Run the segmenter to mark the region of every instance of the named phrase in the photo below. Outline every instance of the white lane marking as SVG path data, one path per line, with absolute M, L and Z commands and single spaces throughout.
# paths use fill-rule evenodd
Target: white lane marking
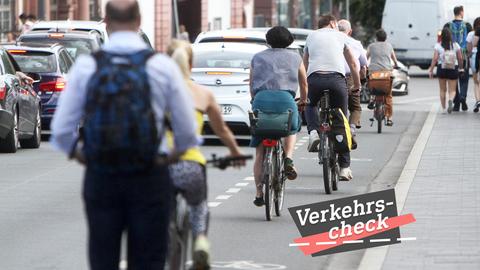
M 363 240 L 346 240 L 348 241 L 343 241 L 343 244 L 350 244 L 363 243 Z
M 415 237 L 405 237 L 403 238 L 397 238 L 397 241 L 414 241 L 418 239 Z
M 302 146 L 304 144 L 302 143 L 297 143 L 294 145 L 298 146 Z
M 309 138 L 309 136 L 306 136 L 301 139 L 303 139 L 308 140 Z
M 416 174 L 422 156 L 436 120 L 438 108 L 438 104 L 433 104 L 430 109 L 428 116 L 420 133 L 408 157 L 405 165 L 398 181 L 395 187 L 395 191 L 396 195 L 398 212 L 401 213 L 405 204 L 406 199 L 408 192 Z M 364 254 L 357 270 L 381 270 L 387 254 L 389 246 L 385 246 L 373 249 L 367 249 Z
M 230 188 L 225 192 L 228 193 L 237 193 L 242 189 L 238 188 Z
M 208 202 L 208 207 L 212 207 L 210 208 L 216 207 L 222 204 L 221 202 Z
M 126 270 L 127 268 L 127 261 L 125 260 L 121 260 L 119 264 L 119 266 L 120 270 Z
M 308 141 L 306 139 L 302 139 L 297 142 L 299 143 L 305 143 Z
M 246 177 L 245 176 L 244 181 L 254 181 L 255 180 L 253 176 L 248 176 L 250 177 Z
M 311 244 L 309 243 L 290 243 L 289 246 L 291 247 L 295 247 L 308 246 Z
M 295 147 L 294 150 L 296 150 L 300 147 Z
M 244 187 L 248 185 L 250 183 L 246 182 L 242 182 L 244 183 L 238 183 L 234 186 L 240 187 Z
M 335 241 L 328 241 L 324 242 L 316 242 L 316 245 L 335 245 L 338 243 Z
M 233 196 L 231 195 L 220 195 L 216 197 L 215 200 L 227 200 L 231 197 Z
M 370 239 L 369 241 L 372 243 L 385 242 L 389 242 L 392 240 L 390 239 Z

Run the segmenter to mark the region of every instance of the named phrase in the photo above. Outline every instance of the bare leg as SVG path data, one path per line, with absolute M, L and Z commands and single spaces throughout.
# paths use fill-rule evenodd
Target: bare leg
M 472 75 L 474 83 L 474 92 L 476 101 L 479 102 L 480 100 L 480 72 L 477 72 Z
M 263 197 L 262 186 L 262 172 L 264 153 L 264 147 L 262 144 L 258 145 L 256 149 L 256 153 L 254 165 L 254 175 L 256 187 L 256 197 L 258 198 Z
M 449 100 L 453 100 L 455 98 L 456 92 L 457 80 L 448 80 L 448 88 L 449 96 Z
M 288 136 L 284 140 L 285 145 L 284 143 L 285 149 L 284 147 L 286 157 L 290 158 L 291 159 L 293 158 L 293 154 L 296 141 L 296 134 Z
M 440 100 L 442 108 L 445 109 L 446 107 L 446 100 L 447 84 L 447 80 L 445 79 L 439 79 L 440 95 Z

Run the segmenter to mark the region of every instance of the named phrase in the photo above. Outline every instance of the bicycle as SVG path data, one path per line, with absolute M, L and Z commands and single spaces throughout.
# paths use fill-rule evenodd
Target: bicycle
M 192 246 L 193 242 L 190 223 L 189 220 L 189 208 L 186 200 L 183 196 L 177 189 L 173 202 L 169 227 L 169 245 L 165 269 L 174 270 L 184 270 L 189 269 L 187 265 L 189 254 L 192 250 Z M 252 159 L 252 155 L 248 155 L 237 157 L 223 157 L 219 158 L 214 154 L 212 154 L 212 159 L 207 161 L 207 166 L 215 167 L 223 170 L 230 166 L 233 166 L 235 161 Z
M 281 216 L 281 211 L 283 207 L 285 191 L 285 186 L 286 178 L 284 164 L 285 154 L 283 148 L 283 144 L 281 139 L 264 139 L 262 143 L 264 147 L 263 171 L 262 182 L 262 188 L 264 196 L 266 221 L 270 221 L 271 220 L 273 209 L 276 216 Z
M 339 169 L 337 153 L 334 151 L 334 147 L 333 142 L 330 138 L 331 129 L 331 125 L 330 121 L 332 112 L 332 108 L 330 108 L 330 90 L 323 90 L 321 98 L 318 105 L 319 109 L 320 128 L 319 133 L 320 141 L 318 154 L 319 162 L 323 167 L 323 178 L 324 186 L 326 194 L 330 194 L 334 191 L 338 190 L 339 173 Z
M 373 116 L 374 117 L 370 118 L 371 123 L 370 127 L 372 127 L 376 119 L 377 123 L 377 133 L 382 133 L 382 125 L 386 125 L 385 108 L 385 99 L 386 93 L 383 91 L 381 91 L 374 89 L 371 90 L 371 95 L 374 96 L 374 105 Z

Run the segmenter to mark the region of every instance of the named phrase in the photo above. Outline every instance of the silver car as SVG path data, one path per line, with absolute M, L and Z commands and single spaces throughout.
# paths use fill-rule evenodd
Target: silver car
M 249 85 L 250 71 L 251 60 L 255 54 L 269 48 L 265 45 L 248 43 L 224 42 L 208 42 L 208 43 L 193 44 L 194 59 L 191 79 L 197 83 L 207 87 L 213 92 L 216 99 L 220 105 L 224 120 L 238 139 L 249 139 L 250 127 L 248 112 L 251 108 L 250 100 L 251 100 Z M 213 133 L 208 125 L 208 119 L 205 115 L 205 135 L 211 135 Z

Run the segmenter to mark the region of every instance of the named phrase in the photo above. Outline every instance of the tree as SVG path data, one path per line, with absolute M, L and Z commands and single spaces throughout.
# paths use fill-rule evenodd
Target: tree
M 381 23 L 385 4 L 385 0 L 351 0 L 350 10 L 352 25 L 356 25 L 358 23 L 362 26 L 365 32 L 365 36 L 360 38 L 367 41 L 372 37 L 375 31 L 381 27 Z

